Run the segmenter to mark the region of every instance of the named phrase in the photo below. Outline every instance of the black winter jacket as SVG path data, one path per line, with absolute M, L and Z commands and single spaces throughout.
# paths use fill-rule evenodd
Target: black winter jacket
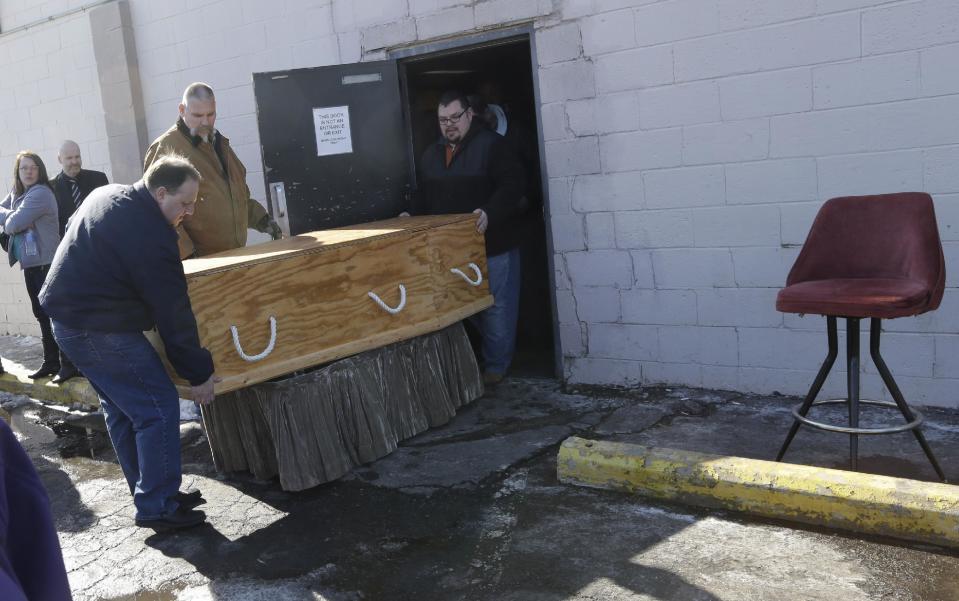
M 414 215 L 458 213 L 470 213 L 479 208 L 485 211 L 489 219 L 486 240 L 487 256 L 493 256 L 507 251 L 519 245 L 521 233 L 520 222 L 525 209 L 522 202 L 525 179 L 522 166 L 515 153 L 502 137 L 474 122 L 462 141 L 449 166 L 444 165 L 446 141 L 443 137 L 426 149 L 418 166 L 418 186 L 413 198 L 410 212 Z

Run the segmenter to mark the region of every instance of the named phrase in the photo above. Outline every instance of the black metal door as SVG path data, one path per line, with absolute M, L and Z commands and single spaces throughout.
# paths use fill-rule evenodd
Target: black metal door
M 408 151 L 396 62 L 383 61 L 254 74 L 254 88 L 262 153 L 271 213 L 289 235 L 371 221 L 395 216 L 405 207 L 410 188 Z

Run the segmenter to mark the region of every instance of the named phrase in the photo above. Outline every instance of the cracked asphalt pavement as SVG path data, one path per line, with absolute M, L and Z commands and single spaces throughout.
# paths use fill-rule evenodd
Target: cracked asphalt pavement
M 939 600 L 959 599 L 959 558 L 954 551 L 685 507 L 655 504 L 631 495 L 561 485 L 555 477 L 555 455 L 560 441 L 573 435 L 765 458 L 773 457 L 790 423 L 793 398 L 744 396 L 727 392 L 658 388 L 619 394 L 603 390 L 564 391 L 554 380 L 510 379 L 460 412 L 450 423 L 409 440 L 393 453 L 334 482 L 297 493 L 283 492 L 276 481 L 258 481 L 246 474 L 217 474 L 200 424 L 185 421 L 181 428 L 185 483 L 202 489 L 209 523 L 185 532 L 159 533 L 134 527 L 130 497 L 98 414 L 72 413 L 8 395 L 0 399 L 48 491 L 76 600 L 448 600 L 546 601 L 559 600 Z M 928 480 L 934 476 L 909 434 L 864 439 L 861 469 Z M 928 410 L 926 434 L 951 478 L 959 478 L 959 411 Z M 802 429 L 787 460 L 843 468 L 847 450 L 845 437 Z

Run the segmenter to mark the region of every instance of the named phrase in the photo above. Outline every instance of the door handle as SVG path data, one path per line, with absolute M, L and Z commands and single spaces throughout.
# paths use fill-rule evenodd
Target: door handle
M 269 184 L 270 199 L 273 217 L 285 235 L 289 236 L 291 235 L 289 222 L 287 200 L 285 192 L 285 182 L 275 182 Z

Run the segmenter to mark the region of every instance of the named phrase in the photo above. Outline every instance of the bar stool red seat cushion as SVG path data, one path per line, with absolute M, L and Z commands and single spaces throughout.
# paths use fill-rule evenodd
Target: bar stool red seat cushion
M 787 278 L 787 285 L 777 295 L 776 308 L 782 312 L 868 318 L 891 318 L 917 315 L 937 308 L 941 301 L 945 284 L 945 264 L 932 199 L 926 193 L 897 193 L 880 195 L 836 198 L 827 201 L 819 211 L 801 251 Z

